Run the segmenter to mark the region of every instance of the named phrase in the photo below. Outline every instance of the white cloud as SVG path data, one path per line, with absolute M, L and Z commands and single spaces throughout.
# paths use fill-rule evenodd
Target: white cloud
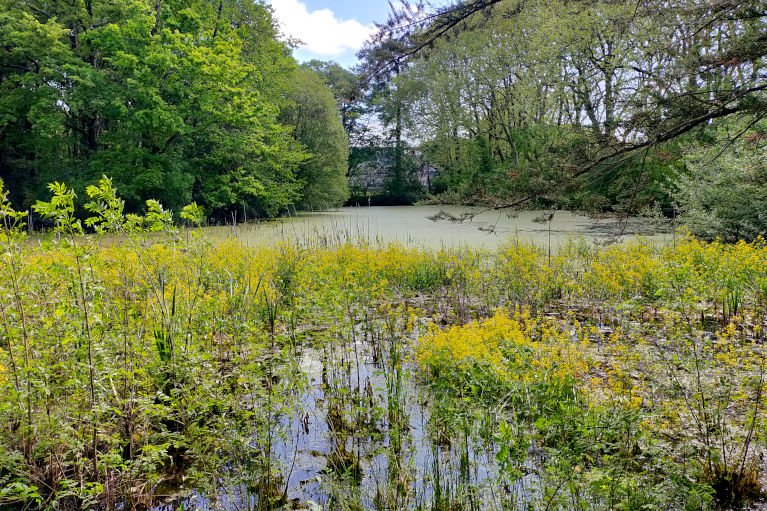
M 309 12 L 306 6 L 299 0 L 272 0 L 271 4 L 274 10 L 275 16 L 284 35 L 301 41 L 300 48 L 306 51 L 321 57 L 337 57 L 349 51 L 355 51 L 361 48 L 374 29 L 373 25 L 367 26 L 354 19 L 340 21 L 330 9 L 322 9 Z

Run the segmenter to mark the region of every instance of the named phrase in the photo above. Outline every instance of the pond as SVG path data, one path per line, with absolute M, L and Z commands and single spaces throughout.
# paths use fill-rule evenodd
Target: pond
M 171 488 L 171 500 L 154 511 L 167 511 L 180 508 L 207 510 L 278 509 L 504 509 L 542 500 L 539 451 L 532 446 L 522 462 L 520 476 L 505 480 L 498 462 L 497 425 L 506 418 L 502 406 L 470 407 L 446 397 L 417 376 L 412 349 L 424 329 L 409 332 L 404 311 L 419 308 L 424 317 L 451 318 L 438 324 L 464 324 L 470 317 L 486 315 L 490 309 L 470 298 L 459 285 L 432 294 L 426 289 L 404 299 L 400 313 L 393 301 L 387 309 L 377 298 L 362 299 L 370 289 L 344 288 L 340 296 L 357 297 L 342 305 L 340 316 L 318 327 L 300 326 L 298 309 L 292 310 L 295 331 L 286 336 L 293 345 L 277 359 L 275 383 L 267 388 L 282 400 L 278 411 L 267 413 L 268 431 L 254 434 L 252 440 L 228 453 L 224 470 L 202 487 Z M 242 245 L 256 247 L 283 241 L 310 246 L 334 246 L 346 242 L 391 243 L 430 249 L 466 247 L 492 250 L 513 239 L 555 248 L 574 238 L 599 243 L 641 237 L 662 241 L 671 237 L 669 226 L 646 218 L 610 216 L 595 218 L 567 211 L 548 211 L 491 212 L 458 207 L 412 206 L 408 207 L 361 207 L 300 214 L 275 221 L 206 228 L 208 239 L 224 239 L 235 236 Z M 267 444 L 269 466 L 265 471 L 256 464 L 262 444 Z M 261 399 L 245 406 L 273 408 Z M 321 301 L 320 308 L 332 310 L 332 301 Z M 317 310 L 302 320 L 317 322 Z M 283 281 L 292 284 L 295 275 Z
M 438 501 L 483 501 L 482 509 L 502 509 L 509 497 L 496 495 L 500 475 L 496 461 L 497 445 L 472 426 L 453 439 L 435 432 L 436 415 L 441 414 L 429 389 L 417 381 L 408 346 L 413 339 L 387 335 L 382 323 L 367 329 L 359 324 L 349 340 L 338 339 L 323 348 L 303 347 L 283 371 L 301 371 L 293 376 L 306 381 L 306 386 L 289 407 L 293 411 L 275 416 L 274 438 L 270 441 L 274 466 L 280 468 L 276 498 L 271 503 L 263 501 L 260 476 L 247 456 L 233 455 L 227 466 L 231 473 L 222 473 L 214 491 L 179 492 L 177 499 L 155 507 L 154 511 L 172 511 L 178 509 L 209 511 L 231 511 L 273 509 L 426 509 Z M 511 495 L 519 499 L 530 494 L 530 481 L 526 478 L 516 482 Z
M 597 218 L 567 211 L 494 211 L 456 206 L 376 206 L 343 208 L 319 212 L 302 213 L 275 221 L 241 224 L 235 230 L 230 227 L 211 227 L 207 231 L 212 238 L 224 238 L 234 234 L 247 245 L 270 244 L 281 240 L 311 245 L 321 244 L 334 245 L 348 241 L 366 241 L 372 243 L 398 242 L 408 246 L 434 249 L 444 247 L 470 246 L 476 248 L 492 249 L 510 240 L 530 242 L 542 247 L 557 247 L 569 240 L 579 238 L 602 243 L 641 236 L 661 240 L 668 239 L 670 231 L 668 223 L 647 218 L 606 215 Z M 476 215 L 461 221 L 455 221 L 469 214 Z M 553 213 L 552 221 L 548 222 L 544 219 Z

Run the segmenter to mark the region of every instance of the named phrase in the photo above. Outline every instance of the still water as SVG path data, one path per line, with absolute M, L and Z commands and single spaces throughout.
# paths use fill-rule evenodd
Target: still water
M 478 422 L 464 425 L 459 434 L 447 437 L 440 427 L 440 412 L 431 389 L 420 382 L 412 362 L 411 339 L 389 323 L 394 316 L 377 319 L 375 307 L 353 313 L 348 331 L 308 334 L 284 369 L 305 383 L 276 418 L 273 437 L 268 446 L 277 475 L 273 484 L 281 497 L 273 504 L 261 499 L 259 487 L 264 480 L 247 453 L 234 455 L 211 487 L 174 488 L 170 502 L 155 507 L 154 511 L 183 509 L 238 511 L 249 509 L 345 509 L 346 500 L 355 503 L 347 509 L 446 509 L 436 503 L 475 503 L 466 508 L 498 509 L 519 508 L 538 495 L 540 482 L 536 475 L 537 454 L 533 449 L 525 462 L 526 474 L 511 481 L 503 480 L 496 461 L 498 446 Z M 398 242 L 408 246 L 430 248 L 467 246 L 490 249 L 514 239 L 552 248 L 572 239 L 603 243 L 640 236 L 660 241 L 670 237 L 668 227 L 647 219 L 611 217 L 593 218 L 569 212 L 523 211 L 515 213 L 470 210 L 458 207 L 413 206 L 348 208 L 298 215 L 276 221 L 207 228 L 208 239 L 224 239 L 234 236 L 247 245 L 256 246 L 286 241 L 312 246 L 333 245 L 349 241 L 375 243 Z M 453 221 L 469 213 L 478 213 L 462 222 Z M 323 342 L 305 342 L 317 335 Z
M 235 235 L 248 245 L 270 244 L 281 241 L 311 244 L 336 244 L 348 241 L 366 241 L 372 243 L 398 242 L 408 246 L 430 248 L 466 246 L 491 249 L 511 240 L 535 243 L 540 246 L 558 246 L 569 240 L 581 238 L 590 241 L 605 243 L 640 237 L 662 240 L 670 236 L 669 226 L 662 222 L 645 218 L 614 215 L 597 218 L 566 211 L 492 211 L 456 206 L 384 206 L 343 208 L 320 212 L 304 213 L 274 221 L 243 224 L 236 227 L 210 227 L 207 234 L 215 240 Z M 456 220 L 469 214 L 476 215 L 461 221 Z M 553 213 L 550 221 L 545 219 Z

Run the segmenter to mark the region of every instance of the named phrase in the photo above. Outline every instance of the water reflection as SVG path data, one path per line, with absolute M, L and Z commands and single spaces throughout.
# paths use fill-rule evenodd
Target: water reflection
M 492 439 L 479 433 L 480 426 L 472 421 L 446 435 L 441 430 L 433 393 L 417 381 L 406 338 L 382 334 L 379 326 L 351 339 L 340 339 L 324 348 L 303 347 L 297 354 L 299 363 L 292 366 L 306 378 L 308 384 L 293 410 L 281 417 L 271 454 L 282 475 L 277 483 L 287 493 L 268 504 L 262 501 L 256 466 L 251 480 L 239 464 L 248 462 L 243 455 L 234 456 L 231 468 L 234 477 L 222 476 L 213 494 L 194 491 L 168 505 L 155 508 L 164 511 L 178 508 L 207 510 L 304 509 L 450 509 L 460 501 L 465 509 L 502 509 L 496 460 L 497 447 Z

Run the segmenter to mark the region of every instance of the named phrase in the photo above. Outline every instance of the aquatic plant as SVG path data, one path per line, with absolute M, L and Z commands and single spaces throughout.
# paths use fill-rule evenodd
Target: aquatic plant
M 356 241 L 245 246 L 236 236 L 214 243 L 206 240 L 201 209 L 191 206 L 181 213 L 189 228 L 178 231 L 170 213 L 152 201 L 142 216 L 123 215 L 119 196 L 107 178 L 86 190 L 86 212 L 78 211 L 70 188 L 58 183 L 36 208 L 53 229 L 48 234 L 27 234 L 27 212 L 14 211 L 0 193 L 0 504 L 31 508 L 147 508 L 171 498 L 194 508 L 195 497 L 214 507 L 264 509 L 309 503 L 352 508 L 699 509 L 740 506 L 762 494 L 765 411 L 764 315 L 767 298 L 767 248 L 762 240 L 731 245 L 685 237 L 673 246 L 636 242 L 600 248 L 576 241 L 551 254 L 515 241 L 494 252 L 465 249 L 431 251 Z

